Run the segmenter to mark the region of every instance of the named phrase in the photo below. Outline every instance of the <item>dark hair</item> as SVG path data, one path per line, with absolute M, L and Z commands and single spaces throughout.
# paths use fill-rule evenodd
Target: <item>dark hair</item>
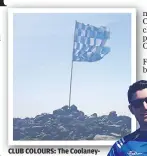
M 140 90 L 147 88 L 147 81 L 145 80 L 141 80 L 139 81 L 138 81 L 134 83 L 129 87 L 128 92 L 128 99 L 129 103 L 131 103 L 131 99 L 133 94 L 137 91 Z

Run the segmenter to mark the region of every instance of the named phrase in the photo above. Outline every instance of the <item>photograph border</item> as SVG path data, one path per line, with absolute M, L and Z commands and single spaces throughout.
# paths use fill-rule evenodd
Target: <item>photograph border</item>
M 8 8 L 8 145 L 39 145 L 62 146 L 66 145 L 67 146 L 73 146 L 71 145 L 78 146 L 84 145 L 89 146 L 109 146 L 114 144 L 116 140 L 110 141 L 96 140 L 92 140 L 82 141 L 84 140 L 76 141 L 70 141 L 66 140 L 62 141 L 43 141 L 45 140 L 33 141 L 30 140 L 26 141 L 14 141 L 13 138 L 13 14 L 16 13 L 130 13 L 131 15 L 131 83 L 134 83 L 136 80 L 136 9 L 134 8 Z M 131 132 L 135 131 L 137 127 L 137 123 L 135 118 L 134 115 L 131 115 Z

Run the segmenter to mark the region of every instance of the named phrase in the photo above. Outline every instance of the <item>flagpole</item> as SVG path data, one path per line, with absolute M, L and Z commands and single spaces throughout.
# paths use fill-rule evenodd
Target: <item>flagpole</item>
M 71 104 L 70 101 L 71 103 L 71 93 L 72 81 L 72 77 L 73 73 L 72 75 L 73 71 L 73 57 L 72 60 L 71 71 L 70 82 L 70 86 L 69 99 L 69 109 Z
M 73 70 L 73 52 L 72 53 L 72 57 L 71 70 L 70 81 L 70 85 L 69 98 L 69 107 L 70 109 L 71 101 L 71 92 L 72 84 Z M 74 52 L 74 40 L 73 42 L 73 50 Z M 76 30 L 76 22 L 78 21 L 75 21 L 75 28 Z M 75 35 L 75 30 L 74 31 L 74 37 Z

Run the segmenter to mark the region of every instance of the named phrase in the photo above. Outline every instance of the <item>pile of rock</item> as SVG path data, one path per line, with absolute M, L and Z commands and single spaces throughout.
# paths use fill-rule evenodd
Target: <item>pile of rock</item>
M 76 106 L 72 105 L 71 107 L 65 106 L 60 109 L 54 110 L 52 114 L 48 114 L 46 113 L 39 115 L 38 115 L 34 118 L 27 118 L 23 119 L 19 118 L 14 118 L 13 121 L 13 139 L 16 140 L 94 140 L 108 140 L 117 139 L 124 136 L 125 135 L 129 134 L 131 130 L 131 118 L 127 116 L 118 116 L 116 112 L 114 111 L 110 112 L 109 115 L 107 115 L 99 116 L 95 113 L 90 116 L 85 115 L 82 111 L 78 110 Z

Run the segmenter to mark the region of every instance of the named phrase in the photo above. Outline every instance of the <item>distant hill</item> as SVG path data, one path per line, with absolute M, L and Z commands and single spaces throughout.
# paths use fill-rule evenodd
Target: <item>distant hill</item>
M 54 110 L 52 114 L 44 113 L 33 118 L 23 118 L 25 119 L 17 118 L 13 118 L 13 140 L 94 140 L 111 140 L 118 139 L 130 133 L 131 131 L 131 118 L 127 116 L 118 116 L 115 110 L 111 112 L 107 115 L 99 116 L 95 113 L 90 116 L 85 115 L 84 112 L 80 111 L 74 104 L 70 108 L 66 105 L 61 108 L 56 110 Z

